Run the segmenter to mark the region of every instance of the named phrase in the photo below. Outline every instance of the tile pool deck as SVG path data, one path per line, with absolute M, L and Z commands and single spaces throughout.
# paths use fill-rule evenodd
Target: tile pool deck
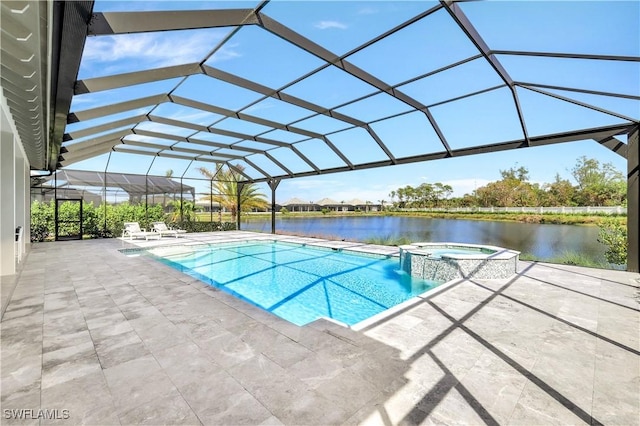
M 117 239 L 34 244 L 17 279 L 2 278 L 3 317 L 1 322 L 0 353 L 2 424 L 293 424 L 325 425 L 330 424 L 602 424 L 635 425 L 640 423 L 640 274 L 520 261 L 517 276 L 503 280 L 457 280 L 355 331 L 324 320 L 299 328 L 148 258 L 123 256 L 118 248 L 251 238 L 282 239 L 389 253 L 397 249 L 353 243 L 240 232 L 188 234 L 185 238 L 127 242 Z M 40 409 L 63 419 L 15 419 L 19 415 L 36 418 Z

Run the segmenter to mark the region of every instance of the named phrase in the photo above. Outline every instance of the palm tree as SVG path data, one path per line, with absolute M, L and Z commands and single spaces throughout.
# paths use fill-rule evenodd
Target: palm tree
M 238 181 L 242 175 L 230 168 L 223 169 L 222 165 L 218 165 L 215 172 L 203 167 L 198 169 L 203 175 L 210 179 L 211 189 L 212 195 L 205 195 L 204 199 L 213 201 L 219 203 L 220 207 L 223 207 L 231 212 L 232 221 L 236 221 L 237 209 L 237 195 Z M 267 207 L 268 203 L 264 194 L 258 192 L 257 186 L 251 183 L 247 183 L 242 186 L 240 197 L 240 205 L 241 211 L 249 211 L 255 208 L 263 209 Z M 242 166 L 236 166 L 236 168 L 242 171 Z
M 197 221 L 196 211 L 194 202 L 188 201 L 175 200 L 170 202 L 173 208 L 171 215 L 171 222 L 177 222 L 181 220 L 188 221 Z

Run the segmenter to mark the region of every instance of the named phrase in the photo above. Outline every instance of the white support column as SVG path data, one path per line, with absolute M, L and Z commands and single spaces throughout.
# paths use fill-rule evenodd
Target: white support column
M 628 135 L 627 146 L 628 146 L 627 157 L 628 164 L 627 183 L 627 227 L 628 245 L 627 270 L 631 272 L 640 272 L 640 139 L 640 126 L 636 126 Z
M 0 153 L 0 276 L 11 275 L 16 273 L 15 229 L 15 156 L 16 144 L 14 134 L 10 131 L 11 127 L 8 119 L 3 109 L 1 110 Z

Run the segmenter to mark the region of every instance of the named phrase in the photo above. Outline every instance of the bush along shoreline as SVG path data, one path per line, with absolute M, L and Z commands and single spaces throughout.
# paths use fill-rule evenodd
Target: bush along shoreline
M 543 213 L 497 212 L 452 212 L 442 211 L 438 212 L 426 211 L 402 211 L 386 210 L 381 212 L 358 212 L 351 211 L 347 212 L 333 211 L 326 213 L 321 211 L 276 213 L 279 217 L 285 218 L 325 217 L 358 216 L 394 216 L 417 217 L 444 219 L 477 220 L 488 221 L 506 221 L 539 224 L 584 225 L 597 225 L 611 218 L 626 227 L 627 215 L 593 213 L 589 214 L 563 213 Z M 243 220 L 251 220 L 251 218 L 258 218 L 262 219 L 266 216 L 270 216 L 271 212 L 255 212 L 243 216 Z

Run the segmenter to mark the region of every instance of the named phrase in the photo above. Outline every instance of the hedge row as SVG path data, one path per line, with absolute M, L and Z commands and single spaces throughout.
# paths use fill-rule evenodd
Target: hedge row
M 161 205 L 146 206 L 142 204 L 134 204 L 124 203 L 116 205 L 101 205 L 96 207 L 91 203 L 83 203 L 83 235 L 90 238 L 107 237 L 105 238 L 121 236 L 125 222 L 138 222 L 143 229 L 152 230 L 152 222 L 165 221 L 170 226 L 186 230 L 190 232 L 205 232 L 235 230 L 235 223 L 223 222 L 170 222 L 171 214 L 165 213 Z M 47 202 L 34 201 L 31 206 L 31 242 L 44 241 L 52 238 L 55 234 L 55 201 Z M 79 204 L 74 202 L 64 202 L 59 205 L 59 235 L 68 235 L 77 233 L 77 226 L 70 222 L 79 218 Z

